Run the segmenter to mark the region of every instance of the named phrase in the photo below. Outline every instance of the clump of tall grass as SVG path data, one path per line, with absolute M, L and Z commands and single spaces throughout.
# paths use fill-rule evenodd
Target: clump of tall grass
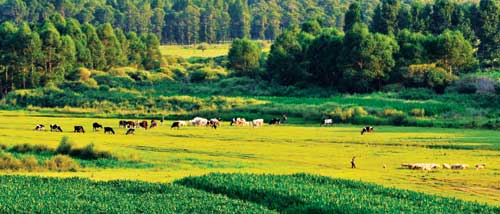
M 76 171 L 80 168 L 80 165 L 68 156 L 64 155 L 57 155 L 52 158 L 48 160 L 45 161 L 45 167 L 50 170 L 62 172 L 65 171 L 75 172 Z

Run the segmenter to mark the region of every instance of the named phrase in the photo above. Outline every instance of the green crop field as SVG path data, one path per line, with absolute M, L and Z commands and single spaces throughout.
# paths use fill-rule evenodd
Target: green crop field
M 500 208 L 488 205 L 400 190 L 360 182 L 302 174 L 286 175 L 224 174 L 212 174 L 199 177 L 189 177 L 170 184 L 160 184 L 132 181 L 123 181 L 97 182 L 79 178 L 66 179 L 13 176 L 0 176 L 0 190 L 4 194 L 0 195 L 0 212 L 10 213 L 14 212 L 67 213 L 135 213 L 139 212 L 144 213 L 483 213 L 498 213 Z M 24 203 L 30 201 L 36 203 Z
M 10 170 L 1 170 L 2 174 L 32 175 L 54 177 L 81 177 L 99 181 L 118 180 L 138 180 L 150 182 L 169 182 L 189 176 L 198 176 L 213 172 L 226 173 L 288 174 L 305 173 L 363 181 L 397 188 L 485 203 L 500 205 L 500 133 L 496 131 L 482 130 L 376 126 L 376 133 L 360 136 L 360 126 L 344 125 L 335 125 L 331 127 L 319 127 L 319 125 L 301 125 L 265 126 L 261 128 L 241 127 L 231 127 L 227 122 L 216 130 L 203 127 L 184 127 L 179 130 L 170 130 L 170 120 L 163 126 L 150 130 L 138 129 L 135 135 L 125 136 L 125 129 L 118 128 L 118 121 L 125 118 L 107 119 L 85 118 L 14 111 L 0 111 L 0 145 L 6 148 L 21 144 L 46 145 L 54 150 L 66 135 L 76 148 L 94 144 L 96 150 L 111 152 L 119 161 L 101 165 L 92 162 L 88 164 L 84 161 L 79 161 L 83 167 L 74 172 Z M 461 163 L 471 165 L 471 169 L 461 171 L 440 169 L 429 172 L 402 168 L 401 163 Z M 56 123 L 62 126 L 64 133 L 38 132 L 33 130 L 36 124 L 47 124 Z M 91 126 L 94 121 L 115 128 L 116 135 L 108 135 L 101 132 L 93 132 Z M 72 133 L 73 125 L 82 125 L 87 129 L 85 134 Z M 350 169 L 350 159 L 356 155 L 358 169 Z M 474 164 L 486 164 L 486 169 L 474 170 Z M 130 159 L 139 163 L 126 165 Z

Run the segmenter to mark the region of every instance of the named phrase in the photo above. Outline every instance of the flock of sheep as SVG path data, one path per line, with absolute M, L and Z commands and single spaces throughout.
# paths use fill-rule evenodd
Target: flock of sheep
M 439 165 L 441 164 L 429 163 L 418 163 L 414 164 L 404 163 L 401 166 L 409 169 L 416 170 L 432 171 L 433 170 L 443 168 L 443 169 L 462 170 L 469 168 L 469 164 L 454 164 L 450 165 L 445 163 L 446 164 Z M 486 164 L 478 164 L 474 166 L 476 170 L 484 169 L 486 166 Z

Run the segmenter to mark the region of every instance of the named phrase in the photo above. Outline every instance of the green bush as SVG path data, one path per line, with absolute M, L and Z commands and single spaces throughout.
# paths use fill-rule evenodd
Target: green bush
M 68 155 L 71 152 L 73 144 L 74 143 L 70 142 L 69 137 L 65 136 L 63 136 L 58 147 L 57 147 L 55 152 L 58 154 Z

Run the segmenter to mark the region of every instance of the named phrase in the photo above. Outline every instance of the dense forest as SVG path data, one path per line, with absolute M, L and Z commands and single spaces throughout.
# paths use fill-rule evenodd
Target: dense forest
M 128 67 L 162 73 L 158 79 L 189 81 L 201 81 L 229 75 L 256 78 L 287 86 L 292 85 L 305 88 L 313 86 L 328 88 L 343 92 L 369 92 L 391 87 L 427 87 L 441 93 L 462 75 L 469 72 L 494 68 L 500 63 L 500 7 L 496 0 L 469 1 L 439 0 L 432 2 L 390 0 L 357 2 L 332 0 L 304 1 L 295 0 L 275 1 L 236 0 L 232 1 L 208 0 L 193 1 L 179 0 L 170 1 L 166 0 L 137 1 L 131 0 L 82 0 L 78 1 L 60 0 L 42 1 L 0 0 L 0 87 L 2 96 L 15 89 L 36 88 L 50 83 L 56 85 L 66 81 L 81 81 L 92 87 L 104 83 L 95 77 L 118 67 Z M 189 44 L 200 42 L 211 43 L 233 39 L 233 46 L 227 59 L 218 59 L 214 62 L 191 65 L 161 55 L 159 49 L 161 43 Z M 273 43 L 270 53 L 262 53 L 262 46 L 251 39 L 271 39 Z M 115 72 L 117 76 L 130 76 L 135 80 L 144 79 L 145 73 Z M 223 68 L 230 68 L 229 73 Z

